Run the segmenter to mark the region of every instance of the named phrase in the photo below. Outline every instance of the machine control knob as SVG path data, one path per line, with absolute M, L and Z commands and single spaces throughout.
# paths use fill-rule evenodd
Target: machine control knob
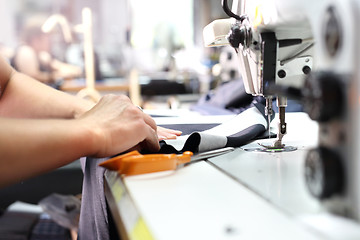
M 344 178 L 343 170 L 341 162 L 339 156 L 333 151 L 327 148 L 323 147 L 318 147 L 320 148 L 313 149 L 308 152 L 305 163 L 305 178 L 307 186 L 311 194 L 315 197 L 319 199 L 324 199 L 329 198 L 333 195 L 341 192 L 343 188 Z
M 237 25 L 234 25 L 231 29 L 231 31 L 228 37 L 228 40 L 230 44 L 233 48 L 239 48 L 240 43 L 241 44 L 244 45 L 245 35 L 244 29 L 241 29 L 241 27 Z
M 302 94 L 303 95 L 304 111 L 308 113 L 310 118 L 313 120 L 321 122 L 326 122 L 334 118 L 340 117 L 342 115 L 344 98 L 343 93 L 342 81 L 340 76 L 330 72 L 318 72 L 309 74 L 306 79 L 304 88 Z
M 257 45 L 256 44 L 256 43 L 252 41 L 252 32 L 251 28 L 248 24 L 248 20 L 245 20 L 241 23 L 237 23 L 232 26 L 230 32 L 227 37 L 230 44 L 233 48 L 237 49 L 240 45 L 245 48 L 249 48 L 251 44 Z

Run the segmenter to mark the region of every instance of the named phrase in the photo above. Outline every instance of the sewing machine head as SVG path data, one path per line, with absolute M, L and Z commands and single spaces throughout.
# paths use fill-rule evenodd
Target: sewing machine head
M 317 148 L 310 150 L 305 161 L 305 175 L 308 188 L 313 195 L 323 201 L 332 211 L 360 220 L 360 190 L 358 185 L 360 176 L 360 152 L 358 147 L 360 136 L 360 63 L 359 32 L 355 25 L 360 21 L 360 0 L 325 0 L 321 1 L 305 0 L 269 0 L 233 1 L 232 10 L 227 5 L 227 0 L 222 0 L 223 9 L 231 17 L 228 19 L 216 20 L 204 28 L 204 41 L 207 46 L 229 44 L 237 51 L 240 64 L 239 68 L 248 94 L 264 96 L 267 100 L 267 107 L 270 114 L 272 97 L 277 97 L 280 118 L 278 138 L 274 146 L 283 146 L 281 140 L 286 131 L 285 115 L 286 97 L 291 96 L 301 100 L 306 111 L 312 119 L 319 122 L 319 140 Z
M 260 95 L 265 97 L 267 101 L 266 112 L 269 116 L 272 114 L 272 101 L 273 97 L 277 97 L 277 104 L 279 108 L 279 118 L 278 137 L 272 147 L 279 148 L 283 148 L 282 137 L 286 134 L 285 111 L 287 104 L 287 100 L 286 96 L 276 95 L 272 90 L 274 85 L 283 86 L 301 87 L 307 74 L 309 74 L 313 66 L 312 50 L 313 46 L 313 42 L 311 30 L 307 22 L 300 19 L 291 22 L 287 22 L 280 18 L 276 9 L 267 1 L 243 1 L 238 2 L 234 1 L 232 9 L 235 11 L 229 9 L 227 1 L 223 0 L 222 4 L 224 11 L 232 18 L 228 19 L 215 21 L 204 29 L 204 37 L 206 45 L 211 46 L 215 46 L 226 43 L 230 44 L 238 54 L 240 64 L 240 68 L 246 92 L 253 95 Z

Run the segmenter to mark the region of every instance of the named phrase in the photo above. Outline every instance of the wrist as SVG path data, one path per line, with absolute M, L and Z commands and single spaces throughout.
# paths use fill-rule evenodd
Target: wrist
M 83 119 L 73 119 L 75 120 L 72 120 L 77 122 L 76 126 L 81 129 L 80 137 L 81 135 L 80 142 L 81 144 L 84 149 L 84 156 L 96 156 L 100 153 L 101 145 L 105 142 L 104 140 L 105 138 L 103 133 L 100 128 L 94 126 L 87 121 Z
M 77 119 L 86 112 L 93 108 L 95 104 L 93 102 L 83 99 L 79 99 L 79 101 L 77 101 L 77 104 L 75 108 L 74 109 L 73 114 L 73 118 Z

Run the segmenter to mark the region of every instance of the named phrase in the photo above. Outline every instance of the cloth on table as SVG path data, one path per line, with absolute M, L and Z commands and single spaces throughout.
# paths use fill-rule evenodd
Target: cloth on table
M 191 110 L 198 112 L 204 115 L 217 115 L 234 114 L 238 114 L 242 112 L 249 107 L 249 106 L 254 99 L 259 102 L 260 101 L 264 101 L 262 97 L 254 97 L 250 94 L 246 93 L 242 78 L 239 78 L 222 84 L 215 89 L 210 91 L 206 94 L 201 97 L 196 104 L 190 107 Z
M 259 137 L 265 132 L 268 127 L 267 118 L 264 111 L 264 105 L 260 103 L 253 103 L 250 107 L 229 121 L 223 124 L 202 132 L 195 132 L 188 136 L 181 137 L 177 140 L 169 140 L 162 142 L 161 153 L 190 151 L 197 152 L 201 152 L 226 147 L 239 147 Z M 84 177 L 79 227 L 79 240 L 95 240 L 116 239 L 116 229 L 111 222 L 111 216 L 108 209 L 104 192 L 104 177 L 105 169 L 97 165 L 107 159 L 86 158 L 84 165 Z
M 182 135 L 188 135 L 194 132 L 203 131 L 216 127 L 217 126 L 221 124 L 219 123 L 207 123 L 205 124 L 159 124 L 158 126 L 164 127 L 164 128 L 180 130 L 182 133 Z
M 112 224 L 104 193 L 104 177 L 105 169 L 97 165 L 108 158 L 90 158 L 82 159 L 84 166 L 84 173 L 82 195 L 82 200 L 80 214 L 78 236 L 78 240 L 101 240 L 118 239 L 117 231 L 114 225 Z
M 198 102 L 190 107 L 191 110 L 201 113 L 203 115 L 219 115 L 234 114 L 238 114 L 242 112 L 247 109 L 252 102 L 256 102 L 265 104 L 265 98 L 261 96 L 253 96 L 247 93 L 246 93 L 242 78 L 238 78 L 222 84 L 215 89 L 210 91 L 199 99 Z M 303 107 L 300 101 L 292 99 L 288 99 L 286 111 L 289 112 L 303 112 Z M 273 98 L 272 103 L 272 107 L 275 112 L 278 112 L 278 108 L 276 102 L 276 98 Z
M 265 114 L 264 105 L 261 103 L 252 103 L 250 107 L 230 120 L 224 123 L 207 130 L 199 132 L 194 132 L 187 136 L 182 136 L 175 140 L 167 140 L 161 142 L 161 146 L 160 153 L 176 153 L 178 154 L 187 151 L 191 151 L 195 153 L 207 151 L 227 147 L 239 147 L 253 140 L 264 137 L 264 133 L 267 133 L 268 126 L 267 117 Z M 272 114 L 272 119 L 274 118 L 274 114 Z

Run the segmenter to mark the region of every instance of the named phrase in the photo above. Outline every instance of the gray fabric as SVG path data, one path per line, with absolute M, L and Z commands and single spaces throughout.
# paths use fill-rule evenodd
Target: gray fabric
M 85 162 L 83 189 L 79 228 L 79 240 L 105 240 L 110 239 L 110 235 L 112 235 L 111 224 L 109 224 L 110 215 L 108 216 L 107 208 L 104 191 L 104 183 L 103 181 L 105 169 L 97 165 L 105 159 L 94 159 L 88 158 Z M 253 139 L 266 130 L 267 126 L 265 119 L 263 106 L 255 106 L 260 111 L 252 111 L 251 108 L 244 114 L 250 114 L 239 116 L 240 118 L 246 116 L 247 119 L 240 120 L 235 124 L 241 124 L 241 127 L 236 128 L 240 136 L 236 135 L 236 137 L 214 135 L 209 132 L 203 133 L 195 132 L 188 137 L 183 149 L 195 152 L 201 152 L 213 149 L 217 149 L 227 146 L 239 146 Z M 165 149 L 173 151 L 177 151 L 173 146 L 169 145 L 162 141 L 166 145 L 162 145 L 161 150 Z M 251 122 L 246 124 L 246 120 Z
M 216 149 L 222 148 L 226 146 L 227 141 L 227 137 L 223 136 L 210 135 L 210 134 L 203 133 L 199 132 L 201 139 L 200 143 L 198 147 L 198 152 L 203 152 Z
M 109 227 L 107 209 L 105 197 L 104 192 L 104 185 L 103 178 L 105 170 L 104 168 L 98 166 L 99 163 L 106 159 L 97 159 L 87 158 L 85 162 L 84 175 L 82 195 L 82 202 L 80 214 L 79 231 L 78 239 L 83 240 L 105 240 L 110 239 L 109 234 Z
M 174 140 L 166 140 L 161 142 L 161 148 L 159 153 L 174 153 L 178 154 L 187 151 L 191 151 L 195 153 L 218 149 L 225 147 L 239 147 L 251 141 L 262 137 L 265 131 L 268 127 L 267 117 L 264 111 L 265 106 L 260 103 L 255 103 L 245 111 L 224 123 L 202 132 L 194 132 L 188 136 L 182 136 Z

